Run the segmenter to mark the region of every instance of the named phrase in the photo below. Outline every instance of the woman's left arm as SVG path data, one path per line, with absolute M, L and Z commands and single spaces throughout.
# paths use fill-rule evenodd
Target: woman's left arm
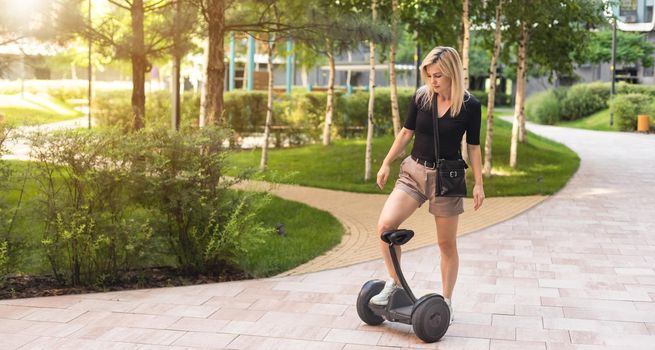
M 467 144 L 468 155 L 471 167 L 473 172 L 475 184 L 473 190 L 474 209 L 476 210 L 480 208 L 485 198 L 483 186 L 483 182 L 481 160 L 481 152 L 480 145 L 475 145 Z

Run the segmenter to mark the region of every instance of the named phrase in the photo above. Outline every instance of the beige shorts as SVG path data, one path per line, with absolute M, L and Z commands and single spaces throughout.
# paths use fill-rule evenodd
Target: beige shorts
M 427 200 L 429 200 L 429 212 L 435 216 L 439 216 L 444 217 L 458 215 L 464 212 L 463 205 L 463 197 L 441 197 L 435 195 L 436 189 L 436 169 L 429 168 L 417 162 L 409 156 L 400 163 L 400 174 L 393 190 L 398 189 L 407 193 L 419 203 L 419 208 Z

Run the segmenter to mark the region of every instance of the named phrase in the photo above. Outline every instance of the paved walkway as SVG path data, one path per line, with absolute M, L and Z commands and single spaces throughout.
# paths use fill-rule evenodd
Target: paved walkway
M 566 188 L 522 215 L 460 238 L 459 243 L 461 265 L 454 303 L 456 319 L 443 340 L 434 344 L 423 344 L 413 335 L 409 326 L 387 323 L 377 327 L 367 326 L 358 319 L 354 304 L 361 285 L 368 279 L 385 276 L 380 259 L 341 268 L 311 273 L 258 280 L 173 288 L 0 301 L 0 348 L 47 349 L 109 348 L 114 349 L 331 349 L 346 350 L 419 348 L 442 349 L 653 349 L 655 345 L 655 178 L 655 136 L 595 132 L 529 125 L 537 133 L 560 141 L 572 147 L 582 158 L 581 167 Z M 403 254 L 403 267 L 411 285 L 420 290 L 440 290 L 437 247 L 431 246 Z

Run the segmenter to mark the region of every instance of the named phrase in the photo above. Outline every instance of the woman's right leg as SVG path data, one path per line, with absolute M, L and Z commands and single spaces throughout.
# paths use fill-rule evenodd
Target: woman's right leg
M 403 190 L 398 189 L 394 189 L 387 199 L 381 212 L 377 226 L 377 232 L 379 237 L 384 231 L 396 229 L 419 207 L 419 202 Z M 389 250 L 388 244 L 380 240 L 380 245 L 381 251 L 389 276 L 395 280 L 398 285 L 399 280 L 395 272 Z M 396 252 L 399 260 L 400 258 L 400 247 L 396 247 Z

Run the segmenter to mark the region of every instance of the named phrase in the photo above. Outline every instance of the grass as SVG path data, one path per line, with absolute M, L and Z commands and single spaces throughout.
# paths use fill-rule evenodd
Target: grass
M 274 227 L 280 223 L 284 225 L 286 236 L 282 237 L 276 234 L 265 237 L 263 243 L 246 247 L 248 252 L 240 257 L 242 265 L 253 275 L 259 277 L 272 276 L 291 269 L 324 253 L 336 245 L 344 233 L 344 227 L 329 213 L 295 202 L 274 197 L 261 211 L 257 217 L 266 227 Z M 33 203 L 38 191 L 37 181 L 28 175 L 33 169 L 30 162 L 16 161 L 6 161 L 14 175 L 9 183 L 4 184 L 5 190 L 0 190 L 0 197 L 10 208 L 16 208 L 19 201 L 21 191 L 24 187 L 22 202 L 17 212 L 15 224 L 10 234 L 20 242 L 18 266 L 21 274 L 42 274 L 50 272 L 41 243 L 43 228 L 42 219 Z M 175 262 L 173 255 L 162 255 L 166 247 L 158 247 L 152 251 L 149 257 L 154 263 L 171 264 Z
M 9 125 L 17 126 L 34 125 L 42 124 L 61 121 L 77 118 L 83 115 L 81 112 L 74 110 L 68 105 L 47 95 L 41 94 L 37 95 L 26 93 L 24 98 L 19 95 L 0 95 L 0 114 L 4 116 L 4 122 Z
M 609 124 L 609 109 L 604 109 L 590 116 L 580 119 L 573 121 L 564 121 L 557 124 L 559 126 L 573 128 L 592 130 L 601 131 L 619 131 L 616 122 L 611 127 Z
M 338 190 L 367 193 L 381 193 L 374 181 L 377 172 L 393 141 L 391 135 L 374 138 L 373 145 L 371 180 L 364 182 L 364 169 L 365 139 L 345 139 L 335 140 L 330 146 L 314 145 L 295 148 L 270 150 L 268 166 L 269 170 L 261 174 L 262 179 L 271 181 Z M 490 196 L 544 195 L 553 194 L 563 187 L 579 166 L 579 159 L 575 153 L 562 144 L 529 133 L 525 144 L 520 144 L 518 150 L 518 166 L 515 170 L 509 167 L 509 148 L 511 137 L 511 125 L 495 117 L 494 123 L 493 162 L 493 175 L 485 180 L 485 195 Z M 229 173 L 233 175 L 258 166 L 262 150 L 255 149 L 234 152 L 230 157 L 232 167 Z M 390 193 L 398 175 L 398 159 L 393 164 L 390 178 L 382 193 Z M 483 118 L 481 144 L 483 149 L 486 127 L 486 118 Z M 468 171 L 469 195 L 472 182 L 471 171 Z M 409 154 L 411 144 L 406 153 Z M 483 116 L 487 113 L 483 109 Z
M 272 276 L 296 267 L 327 251 L 340 242 L 344 229 L 337 219 L 327 212 L 316 209 L 301 203 L 285 200 L 275 196 L 258 217 L 267 227 L 273 227 L 283 223 L 286 237 L 275 235 L 266 238 L 265 244 L 249 247 L 248 252 L 241 260 L 247 270 L 257 277 Z

